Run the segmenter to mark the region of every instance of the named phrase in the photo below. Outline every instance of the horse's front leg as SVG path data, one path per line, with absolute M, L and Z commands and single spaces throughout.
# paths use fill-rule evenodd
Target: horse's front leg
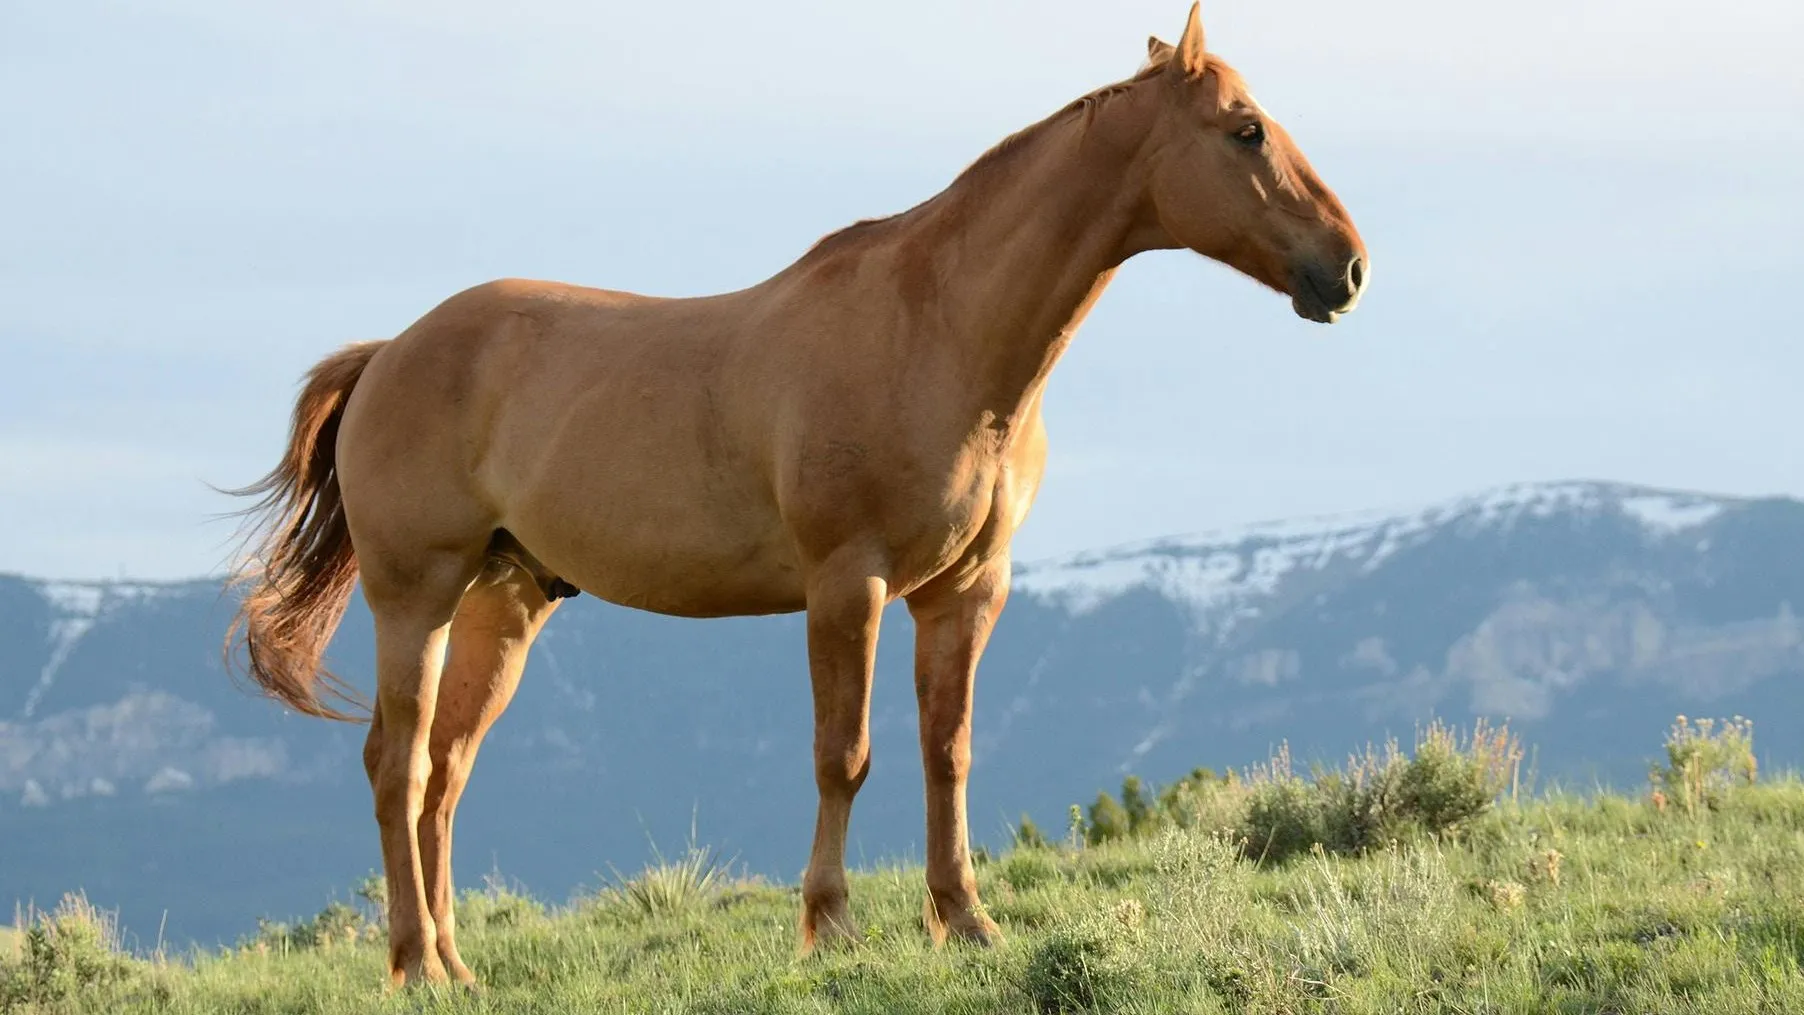
M 927 886 L 926 925 L 936 944 L 949 935 L 983 944 L 1000 942 L 999 927 L 981 910 L 968 842 L 966 791 L 971 758 L 970 746 L 974 680 L 978 662 L 1005 602 L 1010 580 L 1009 559 L 1006 551 L 965 588 L 927 588 L 909 598 L 908 604 L 917 627 L 916 678 L 927 812 Z
M 882 607 L 887 597 L 887 583 L 868 568 L 830 560 L 810 577 L 807 598 L 807 634 L 815 713 L 814 747 L 819 809 L 809 864 L 803 881 L 802 948 L 810 951 L 819 940 L 855 940 L 856 929 L 849 915 L 847 878 L 844 865 L 845 843 L 853 800 L 869 771 L 869 710 L 875 650 Z

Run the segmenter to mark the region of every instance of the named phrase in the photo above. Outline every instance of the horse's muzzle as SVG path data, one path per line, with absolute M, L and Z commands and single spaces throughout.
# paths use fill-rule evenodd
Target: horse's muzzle
M 1330 324 L 1356 307 L 1366 283 L 1367 269 L 1364 259 L 1356 255 L 1337 264 L 1311 261 L 1299 263 L 1292 271 L 1291 292 L 1294 311 L 1302 318 L 1320 323 Z

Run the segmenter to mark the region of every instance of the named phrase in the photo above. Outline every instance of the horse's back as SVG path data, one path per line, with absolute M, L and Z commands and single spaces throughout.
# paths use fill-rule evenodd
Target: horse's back
M 467 502 L 486 529 L 506 529 L 550 569 L 601 597 L 672 613 L 767 612 L 798 607 L 793 558 L 784 539 L 769 472 L 770 398 L 758 396 L 760 371 L 734 355 L 742 314 L 732 298 L 666 299 L 558 283 L 505 279 L 473 287 L 445 300 L 394 340 L 372 363 L 342 433 L 372 465 L 347 474 L 347 497 L 364 499 L 430 490 L 435 500 Z

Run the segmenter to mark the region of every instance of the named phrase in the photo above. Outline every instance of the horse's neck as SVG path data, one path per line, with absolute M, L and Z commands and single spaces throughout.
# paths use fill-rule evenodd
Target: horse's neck
M 918 226 L 919 231 L 900 242 L 922 252 L 935 278 L 934 341 L 953 344 L 965 386 L 988 418 L 1010 424 L 1035 404 L 1054 364 L 1124 258 L 1134 252 L 1129 245 L 1145 193 L 1134 151 L 1132 122 L 1102 122 L 1103 116 L 1136 116 L 1125 95 L 1105 108 L 1046 125 L 1019 142 L 1024 148 L 987 173 L 955 183 Z M 1084 115 L 1098 118 L 1086 126 Z

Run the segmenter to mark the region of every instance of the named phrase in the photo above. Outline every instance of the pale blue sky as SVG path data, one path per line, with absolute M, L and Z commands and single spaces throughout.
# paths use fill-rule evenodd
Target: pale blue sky
M 1148 33 L 1175 37 L 1186 9 L 1182 0 L 685 3 L 526 2 L 317 0 L 304 4 L 61 1 L 0 5 L 0 335 L 9 365 L 0 386 L 0 569 L 63 577 L 208 573 L 223 562 L 231 527 L 207 516 L 234 506 L 205 487 L 248 482 L 273 462 L 299 373 L 342 341 L 393 334 L 451 291 L 496 275 L 538 276 L 677 296 L 736 288 L 770 275 L 826 230 L 917 203 L 999 137 L 1136 68 Z M 1359 312 L 1329 330 L 1294 319 L 1285 300 L 1186 253 L 1140 257 L 1123 272 L 1056 373 L 1046 408 L 1053 441 L 1048 480 L 1017 549 L 1021 558 L 1276 516 L 1414 503 L 1513 480 L 1601 478 L 1731 492 L 1804 494 L 1798 305 L 1803 298 L 1804 6 L 1788 0 L 1690 4 L 1664 0 L 1528 0 L 1506 5 L 1417 0 L 1210 0 L 1210 47 L 1237 64 L 1352 209 L 1373 253 L 1373 287 Z

